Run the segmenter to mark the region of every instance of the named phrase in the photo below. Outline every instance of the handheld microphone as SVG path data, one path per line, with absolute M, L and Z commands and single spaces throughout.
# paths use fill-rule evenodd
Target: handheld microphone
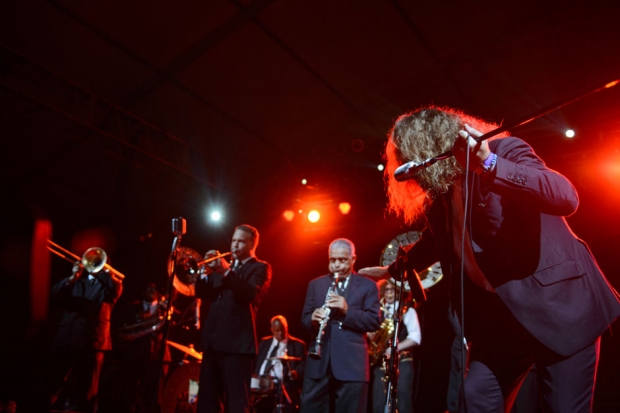
M 445 153 L 440 155 L 432 158 L 427 159 L 421 162 L 410 161 L 398 167 L 394 172 L 394 177 L 397 181 L 402 182 L 413 178 L 417 172 L 434 164 L 439 160 L 446 159 L 452 155 L 450 151 Z

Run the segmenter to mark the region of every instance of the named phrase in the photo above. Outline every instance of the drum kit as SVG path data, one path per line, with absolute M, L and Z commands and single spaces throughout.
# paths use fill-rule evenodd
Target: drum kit
M 285 411 L 287 405 L 291 406 L 293 403 L 285 387 L 283 382 L 270 375 L 261 375 L 253 374 L 251 382 L 251 411 L 256 412 L 259 407 L 261 411 L 267 411 L 281 413 Z M 267 358 L 267 360 L 274 362 L 287 363 L 301 361 L 300 357 L 290 356 L 286 355 Z M 289 371 L 292 369 L 289 364 Z

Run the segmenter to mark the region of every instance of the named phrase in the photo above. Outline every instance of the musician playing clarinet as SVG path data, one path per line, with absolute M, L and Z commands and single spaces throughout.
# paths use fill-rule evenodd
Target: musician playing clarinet
M 204 354 L 201 365 L 197 412 L 202 413 L 225 412 L 232 413 L 249 413 L 249 398 L 252 373 L 252 365 L 257 353 L 257 342 L 255 320 L 258 307 L 270 285 L 272 270 L 268 263 L 257 259 L 255 251 L 259 241 L 259 234 L 255 227 L 245 224 L 236 227 L 231 242 L 231 254 L 234 261 L 232 266 L 221 257 L 207 264 L 207 271 L 196 283 L 196 296 L 202 298 L 210 308 L 202 325 L 201 349 Z M 216 251 L 208 251 L 206 257 L 218 255 Z
M 375 282 L 354 273 L 353 268 L 356 257 L 354 244 L 348 239 L 338 238 L 329 245 L 329 274 L 316 278 L 309 283 L 302 316 L 302 324 L 310 330 L 316 339 L 310 345 L 305 372 L 300 413 L 324 412 L 339 413 L 366 413 L 368 393 L 369 372 L 368 351 L 366 337 L 367 332 L 376 331 L 380 326 L 378 289 Z

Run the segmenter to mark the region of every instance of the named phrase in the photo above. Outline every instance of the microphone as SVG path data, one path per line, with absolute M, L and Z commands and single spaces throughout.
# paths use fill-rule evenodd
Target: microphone
M 419 170 L 418 165 L 415 161 L 410 161 L 398 167 L 394 172 L 394 178 L 400 182 L 405 181 L 412 178 Z
M 176 218 L 172 218 L 172 231 L 174 235 L 178 237 L 183 236 L 186 232 L 186 222 L 184 218 L 180 217 Z
M 394 172 L 394 177 L 398 182 L 402 182 L 413 178 L 420 170 L 428 167 L 434 164 L 439 160 L 446 159 L 452 155 L 450 151 L 442 154 L 425 160 L 421 162 L 410 161 L 398 167 Z

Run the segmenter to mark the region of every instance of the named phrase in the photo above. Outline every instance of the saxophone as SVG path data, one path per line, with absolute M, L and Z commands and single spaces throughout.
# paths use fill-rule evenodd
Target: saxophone
M 336 292 L 336 288 L 338 283 L 338 273 L 334 273 L 334 277 L 331 285 L 327 292 L 323 306 L 320 308 L 323 308 L 325 312 L 325 317 L 321 321 L 319 327 L 318 333 L 314 345 L 310 349 L 308 353 L 309 357 L 313 359 L 321 359 L 321 354 L 322 336 L 324 332 L 324 329 L 328 322 L 331 310 L 327 305 L 327 302 L 331 295 Z
M 371 367 L 375 365 L 383 360 L 383 356 L 388 347 L 389 341 L 393 336 L 395 326 L 393 317 L 385 317 L 379 329 L 374 334 L 371 340 L 369 341 L 368 350 L 369 359 Z M 385 312 L 385 307 L 381 307 L 381 310 Z

